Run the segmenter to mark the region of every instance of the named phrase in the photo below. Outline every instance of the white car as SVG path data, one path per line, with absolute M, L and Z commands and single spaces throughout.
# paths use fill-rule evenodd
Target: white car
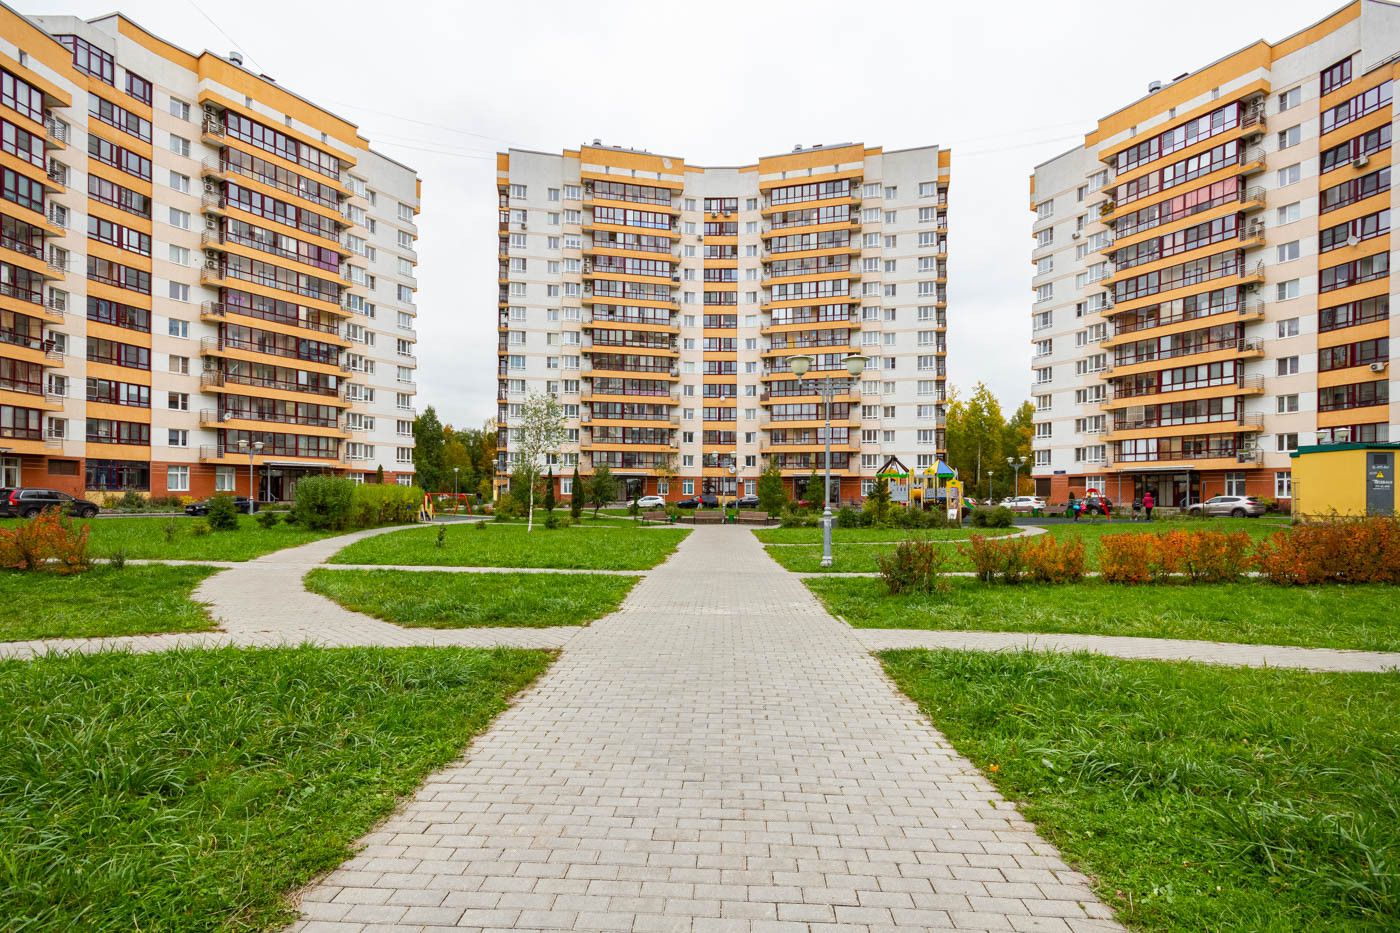
M 1033 496 L 1017 496 L 1004 498 L 999 505 L 1015 512 L 1030 512 L 1037 509 L 1044 510 L 1047 506 L 1043 499 Z
M 652 509 L 665 508 L 666 504 L 666 500 L 662 497 L 658 495 L 647 495 L 639 498 L 637 501 L 638 506 L 643 509 Z

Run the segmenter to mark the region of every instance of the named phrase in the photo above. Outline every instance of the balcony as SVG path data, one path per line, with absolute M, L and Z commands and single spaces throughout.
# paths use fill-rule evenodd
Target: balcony
M 69 140 L 69 129 L 68 125 L 50 116 L 44 123 L 46 140 L 58 147 L 67 147 Z

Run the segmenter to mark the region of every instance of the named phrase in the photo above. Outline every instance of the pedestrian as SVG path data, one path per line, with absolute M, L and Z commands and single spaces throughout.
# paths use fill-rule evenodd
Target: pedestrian
M 1077 519 L 1076 502 L 1076 498 L 1072 490 L 1068 494 L 1067 503 L 1064 516 Z
M 1142 506 L 1142 500 L 1140 496 L 1135 496 L 1131 505 L 1131 521 L 1138 521 L 1140 518 L 1140 513 Z
M 1155 503 L 1155 499 L 1151 491 L 1146 491 L 1141 502 L 1145 513 L 1146 521 L 1152 521 L 1152 514 Z

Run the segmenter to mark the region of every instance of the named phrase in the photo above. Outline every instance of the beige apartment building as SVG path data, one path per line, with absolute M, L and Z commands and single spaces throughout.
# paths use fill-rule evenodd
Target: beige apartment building
M 1082 145 L 1037 167 L 1031 179 L 1033 225 L 1032 388 L 1036 410 L 1033 471 L 1037 492 L 1056 502 L 1096 489 L 1123 504 L 1149 490 L 1167 507 L 1224 494 L 1292 499 L 1291 453 L 1301 445 L 1390 442 L 1400 437 L 1389 348 L 1393 338 L 1391 256 L 1393 82 L 1400 69 L 1400 6 L 1379 0 L 1356 0 L 1311 27 L 1278 42 L 1257 41 L 1207 66 L 1149 86 L 1147 95 L 1101 118 Z
M 844 502 L 862 497 L 889 454 L 929 467 L 943 450 L 946 361 L 947 203 L 950 152 L 937 146 L 899 151 L 849 144 L 802 147 L 740 167 L 707 168 L 644 151 L 602 145 L 598 142 L 556 154 L 514 150 L 499 155 L 499 483 L 505 484 L 515 463 L 512 438 L 522 403 L 530 392 L 557 395 L 567 412 L 568 443 L 551 464 L 565 496 L 575 463 L 586 476 L 602 463 L 627 483 L 628 495 L 752 494 L 764 465 L 775 461 L 795 492 L 824 466 L 824 411 L 816 380 L 832 380 L 831 461 L 834 491 Z M 798 354 L 813 358 L 808 378 L 797 381 L 788 362 Z M 858 380 L 849 378 L 845 360 L 856 353 L 868 360 Z
M 415 381 L 415 243 L 420 184 L 413 170 L 371 150 L 354 125 L 243 65 L 238 55 L 189 54 L 116 13 L 89 22 L 66 16 L 26 17 L 0 6 L 0 59 L 3 186 L 0 195 L 0 484 L 51 487 L 75 494 L 138 493 L 203 496 L 219 490 L 285 500 L 301 476 L 329 471 L 369 480 L 382 468 L 386 482 L 411 482 Z

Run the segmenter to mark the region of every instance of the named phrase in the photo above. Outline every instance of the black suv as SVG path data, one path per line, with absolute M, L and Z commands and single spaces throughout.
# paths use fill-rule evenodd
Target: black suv
M 186 514 L 193 516 L 208 516 L 210 500 L 203 500 L 186 506 L 184 510 Z M 246 497 L 238 496 L 233 498 L 236 511 L 247 514 L 251 514 L 257 511 L 257 506 Z
M 0 488 L 0 517 L 16 517 L 33 518 L 46 508 L 59 507 L 76 517 L 91 518 L 99 514 L 98 504 L 54 490 L 43 488 Z

